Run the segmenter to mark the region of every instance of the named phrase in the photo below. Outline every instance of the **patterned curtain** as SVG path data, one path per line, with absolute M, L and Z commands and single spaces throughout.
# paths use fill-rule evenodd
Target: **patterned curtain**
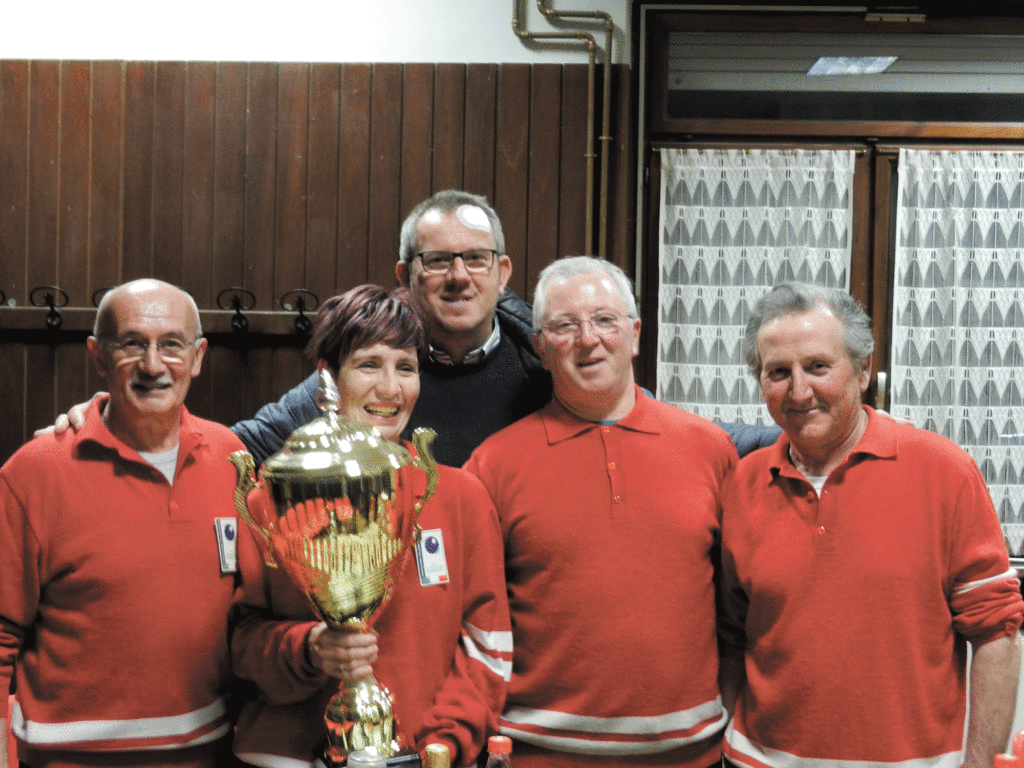
M 1024 538 L 1024 265 L 1024 152 L 934 151 L 901 149 L 899 163 L 897 233 L 892 338 L 892 412 L 951 439 L 965 448 L 982 470 L 1003 528 L 1011 555 L 1021 555 Z
M 854 152 L 849 150 L 735 150 L 663 149 L 661 182 L 657 398 L 712 420 L 758 424 L 772 423 L 760 397 L 759 389 L 743 360 L 741 342 L 750 307 L 775 283 L 796 280 L 849 289 Z

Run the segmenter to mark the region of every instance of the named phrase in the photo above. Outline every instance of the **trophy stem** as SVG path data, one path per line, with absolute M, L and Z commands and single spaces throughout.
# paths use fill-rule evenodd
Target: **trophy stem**
M 359 750 L 370 750 L 386 758 L 393 757 L 402 749 L 397 732 L 396 719 L 392 709 L 393 697 L 372 675 L 357 681 L 345 681 L 329 702 L 325 716 L 328 735 L 328 745 L 325 751 L 326 762 L 332 767 L 344 765 L 349 753 Z

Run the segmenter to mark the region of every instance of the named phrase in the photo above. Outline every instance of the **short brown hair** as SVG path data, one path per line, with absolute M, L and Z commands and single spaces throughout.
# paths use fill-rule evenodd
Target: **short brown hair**
M 425 359 L 428 349 L 424 325 L 418 308 L 407 288 L 399 288 L 389 291 L 379 286 L 367 284 L 359 286 L 325 301 L 318 313 L 318 323 L 307 347 L 307 354 L 316 361 L 324 361 L 336 375 L 342 362 L 351 352 L 373 344 L 382 343 L 398 349 L 415 349 L 419 360 Z

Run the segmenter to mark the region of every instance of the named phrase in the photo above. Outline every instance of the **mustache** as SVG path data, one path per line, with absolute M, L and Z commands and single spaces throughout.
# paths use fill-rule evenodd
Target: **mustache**
M 140 373 L 133 377 L 131 382 L 131 386 L 162 386 L 170 386 L 174 383 L 170 376 L 163 374 L 152 376 Z

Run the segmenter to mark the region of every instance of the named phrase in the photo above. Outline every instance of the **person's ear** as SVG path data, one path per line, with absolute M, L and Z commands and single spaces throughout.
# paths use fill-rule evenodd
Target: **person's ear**
M 87 339 L 87 349 L 96 369 L 98 375 L 102 378 L 107 378 L 107 359 L 102 348 L 102 344 L 99 339 L 90 335 Z
M 396 278 L 402 287 L 409 288 L 410 266 L 409 262 L 400 260 L 396 263 L 395 272 Z
M 512 265 L 511 260 L 507 255 L 503 254 L 498 257 L 499 281 L 499 293 L 504 290 L 512 274 Z

